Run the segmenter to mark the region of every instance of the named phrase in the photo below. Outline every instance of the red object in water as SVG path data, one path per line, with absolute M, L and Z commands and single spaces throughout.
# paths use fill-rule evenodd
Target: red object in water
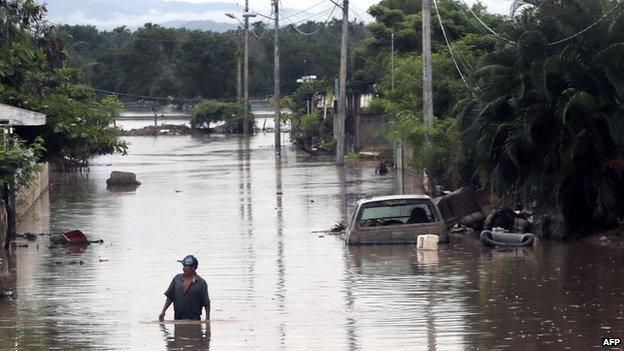
M 85 245 L 89 243 L 84 233 L 83 233 L 79 230 L 76 230 L 68 232 L 62 234 L 63 239 L 66 241 L 66 244 L 73 245 Z

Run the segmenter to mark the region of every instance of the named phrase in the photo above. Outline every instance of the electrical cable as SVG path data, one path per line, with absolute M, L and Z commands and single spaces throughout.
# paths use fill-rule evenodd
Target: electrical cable
M 474 94 L 471 88 L 467 82 L 458 64 L 452 49 L 447 35 L 446 30 L 442 21 L 439 11 L 437 0 L 433 0 L 440 26 L 443 33 L 444 38 L 456 68 L 462 80 L 468 89 L 470 93 L 474 96 Z
M 312 15 L 306 18 L 294 22 L 290 21 L 288 21 L 287 25 L 297 24 L 305 22 L 308 22 L 315 18 L 320 16 L 324 16 L 328 14 L 329 13 L 334 11 L 335 5 L 331 8 L 328 8 L 318 13 Z
M 262 35 L 258 35 L 255 30 L 255 28 L 251 28 L 251 33 L 258 39 L 262 39 L 266 33 L 267 33 L 268 29 L 263 32 Z
M 292 24 L 291 25 L 296 31 L 303 35 L 308 36 L 314 35 L 321 31 L 329 22 L 333 16 L 334 13 L 337 6 L 334 6 L 334 7 L 330 13 L 326 21 L 320 25 L 317 29 L 311 32 L 307 33 L 300 30 L 296 25 Z
M 166 97 L 158 97 L 154 96 L 138 95 L 125 93 L 90 87 L 96 92 L 124 96 L 141 98 L 155 100 L 165 100 L 170 101 L 174 99 Z M 4 62 L 0 62 L 0 64 L 4 65 L 21 72 L 26 73 L 34 73 L 33 71 L 14 66 Z
M 292 17 L 297 16 L 310 10 L 322 4 L 326 3 L 326 1 L 324 0 L 304 10 L 302 10 L 294 14 L 289 15 L 282 17 L 281 16 L 281 20 L 285 20 Z M 280 2 L 281 4 L 281 1 Z
M 596 21 L 588 26 L 584 29 L 570 36 L 558 41 L 546 44 L 549 46 L 552 46 L 557 45 L 572 39 L 586 32 L 610 16 L 619 8 L 624 4 L 624 1 L 620 2 L 619 2 L 617 6 L 616 6 L 612 9 L 606 14 Z
M 469 11 L 477 20 L 480 23 L 491 33 L 500 38 L 513 44 L 515 44 L 515 42 L 508 38 L 503 37 L 487 25 L 472 9 L 468 4 L 466 4 L 464 0 L 460 0 L 463 4 Z
M 360 22 L 364 22 L 364 19 L 359 15 L 358 11 L 357 11 L 355 6 L 355 2 L 351 2 L 350 5 L 350 9 L 353 13 L 355 18 L 359 20 Z

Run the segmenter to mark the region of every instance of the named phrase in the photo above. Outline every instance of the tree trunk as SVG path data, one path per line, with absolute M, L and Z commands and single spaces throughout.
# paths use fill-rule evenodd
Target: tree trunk
M 10 247 L 10 243 L 15 239 L 16 227 L 16 218 L 15 199 L 15 195 L 13 191 L 13 187 L 6 184 L 3 194 L 3 198 L 5 205 L 7 216 L 7 226 L 5 240 L 5 250 L 8 250 Z

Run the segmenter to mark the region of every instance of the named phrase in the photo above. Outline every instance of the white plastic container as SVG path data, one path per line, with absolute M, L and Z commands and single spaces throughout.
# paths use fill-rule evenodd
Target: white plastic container
M 429 235 L 419 235 L 417 238 L 417 249 L 420 250 L 431 250 L 433 251 L 438 250 L 438 246 L 439 238 L 437 235 L 433 235 L 427 234 Z

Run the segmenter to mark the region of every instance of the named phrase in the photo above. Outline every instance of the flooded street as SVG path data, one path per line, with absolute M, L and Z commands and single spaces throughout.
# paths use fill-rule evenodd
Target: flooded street
M 454 236 L 451 245 L 442 245 L 439 252 L 417 252 L 413 246 L 346 247 L 339 237 L 318 233 L 345 217 L 355 200 L 364 196 L 392 194 L 393 176 L 376 176 L 373 168 L 339 168 L 330 160 L 316 159 L 284 147 L 281 159 L 274 157 L 273 134 L 260 134 L 247 141 L 231 136 L 179 137 L 129 137 L 129 155 L 96 158 L 87 177 L 77 177 L 72 183 L 53 186 L 38 215 L 22 224 L 19 231 L 52 232 L 80 229 L 91 238 L 105 241 L 78 252 L 46 248 L 48 237 L 40 237 L 28 247 L 18 247 L 11 257 L 0 256 L 2 268 L 11 272 L 18 298 L 12 302 L 0 302 L 0 350 L 179 350 L 183 349 L 246 350 L 500 350 L 601 349 L 602 338 L 624 336 L 624 293 L 622 289 L 624 250 L 580 243 L 547 243 L 535 248 L 505 249 L 484 249 L 474 236 Z M 178 260 L 191 253 L 199 259 L 198 273 L 209 282 L 213 322 L 207 324 L 160 324 L 156 322 L 165 300 L 163 293 L 174 275 L 182 271 Z M 105 181 L 113 170 L 135 172 L 142 184 L 136 191 L 114 192 L 107 190 Z M 165 319 L 174 319 L 171 307 Z

